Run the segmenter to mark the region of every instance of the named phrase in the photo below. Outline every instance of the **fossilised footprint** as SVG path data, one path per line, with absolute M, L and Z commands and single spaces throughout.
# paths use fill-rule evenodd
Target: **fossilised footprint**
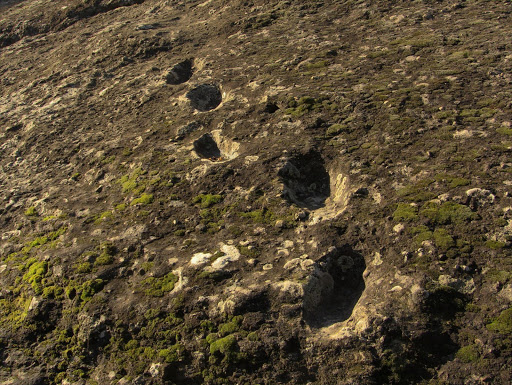
M 202 84 L 189 91 L 185 96 L 190 100 L 192 107 L 200 111 L 207 111 L 211 110 L 215 108 L 220 104 L 222 100 L 222 96 L 220 90 L 218 86 L 213 84 Z

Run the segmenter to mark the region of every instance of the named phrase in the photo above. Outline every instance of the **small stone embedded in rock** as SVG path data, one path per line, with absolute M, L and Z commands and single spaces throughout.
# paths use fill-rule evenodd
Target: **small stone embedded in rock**
M 306 260 L 301 260 L 300 267 L 301 265 L 302 270 L 306 271 L 310 271 L 314 270 L 315 263 L 313 260 L 309 259 L 304 259 Z
M 307 219 L 309 215 L 310 214 L 305 211 L 301 211 L 296 214 L 296 218 L 297 220 L 301 220 L 302 221 Z
M 220 243 L 220 251 L 224 253 L 224 255 L 218 258 L 212 263 L 211 267 L 215 270 L 221 270 L 225 268 L 230 263 L 239 260 L 240 256 L 239 250 L 234 246 Z
M 266 271 L 273 269 L 273 265 L 270 263 L 263 265 L 262 269 Z
M 283 220 L 277 220 L 275 223 L 275 227 L 278 228 L 284 228 L 285 226 L 285 224 Z
M 151 376 L 154 377 L 158 376 L 161 370 L 162 364 L 160 363 L 152 363 L 148 371 Z
M 212 255 L 211 253 L 198 253 L 194 254 L 190 261 L 190 264 L 193 265 L 200 265 L 205 264 L 209 262 Z
M 466 204 L 473 210 L 474 210 L 480 207 L 484 207 L 488 205 L 492 205 L 495 199 L 495 195 L 491 193 L 491 191 L 485 189 L 477 188 L 473 188 L 466 191 L 467 200 Z
M 294 246 L 294 242 L 290 240 L 285 240 L 283 244 L 284 247 L 287 248 L 292 248 Z
M 296 258 L 293 259 L 285 263 L 284 268 L 286 270 L 293 270 L 297 268 L 300 264 L 302 259 Z
M 405 226 L 402 224 L 400 223 L 398 224 L 393 227 L 393 231 L 398 234 L 402 234 L 405 229 Z

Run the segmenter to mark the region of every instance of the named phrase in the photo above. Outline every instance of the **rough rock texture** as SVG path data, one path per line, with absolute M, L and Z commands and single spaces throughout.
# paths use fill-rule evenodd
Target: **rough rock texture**
M 0 9 L 0 384 L 508 384 L 512 382 L 512 255 L 512 161 L 512 19 L 510 1 L 450 0 L 426 1 L 321 1 L 3 0 Z

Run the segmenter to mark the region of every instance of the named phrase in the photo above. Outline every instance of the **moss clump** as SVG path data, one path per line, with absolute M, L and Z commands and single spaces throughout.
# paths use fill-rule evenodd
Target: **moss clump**
M 491 270 L 485 275 L 485 279 L 489 281 L 494 283 L 498 283 L 498 282 L 502 284 L 506 283 L 508 280 L 512 278 L 512 273 L 504 270 Z
M 205 194 L 201 194 L 193 198 L 193 203 L 197 204 L 198 203 L 199 203 L 201 208 L 208 208 L 222 201 L 223 199 L 224 198 L 220 195 Z
M 29 207 L 24 213 L 26 216 L 31 217 L 35 217 L 39 215 L 35 207 Z
M 348 130 L 348 128 L 346 125 L 342 124 L 333 124 L 327 129 L 326 134 L 327 136 L 332 137 L 336 136 L 343 132 Z
M 23 294 L 13 300 L 9 299 L 0 299 L 0 326 L 3 327 L 4 323 L 11 327 L 15 329 L 22 327 L 23 323 L 26 318 L 28 314 L 28 310 L 32 301 L 32 296 L 25 297 Z
M 117 253 L 117 249 L 115 245 L 110 242 L 102 242 L 99 247 L 101 254 L 97 256 L 94 262 L 95 267 L 96 266 L 100 266 L 107 265 L 113 263 L 114 259 L 114 255 Z
M 464 178 L 460 178 L 456 177 L 457 178 L 453 178 L 450 182 L 449 185 L 451 188 L 455 188 L 461 186 L 466 186 L 470 184 L 470 180 Z
M 432 289 L 434 290 L 429 290 L 430 294 L 425 302 L 425 310 L 430 313 L 434 314 L 446 319 L 454 317 L 456 313 L 465 310 L 466 298 L 463 294 L 448 286 L 438 286 Z
M 22 251 L 23 253 L 27 253 L 31 251 L 33 247 L 34 248 L 37 248 L 44 245 L 48 243 L 49 240 L 47 236 L 39 236 L 41 237 L 36 237 L 33 241 L 29 242 L 23 247 Z
M 171 272 L 160 278 L 150 277 L 144 280 L 142 283 L 143 286 L 146 287 L 145 292 L 146 295 L 156 297 L 162 297 L 165 293 L 173 290 L 175 284 L 178 280 L 177 276 Z
M 23 276 L 23 280 L 31 284 L 33 289 L 36 294 L 42 294 L 43 290 L 42 280 L 46 274 L 48 270 L 48 263 L 45 261 L 36 261 L 35 259 L 32 259 L 24 266 L 28 268 L 28 270 Z
M 219 282 L 230 277 L 231 275 L 230 273 L 222 271 L 203 271 L 197 276 L 202 279 L 206 279 L 214 281 Z
M 506 335 L 512 334 L 512 307 L 501 312 L 501 313 L 494 321 L 487 325 L 487 329 L 491 331 Z
M 271 224 L 275 222 L 277 218 L 276 214 L 272 211 L 266 208 L 262 208 L 264 209 L 256 210 L 244 213 L 239 213 L 240 217 L 246 218 L 250 218 L 253 222 L 257 223 L 266 224 Z
M 130 174 L 122 177 L 116 182 L 122 186 L 122 190 L 124 193 L 128 193 L 132 192 L 137 194 L 138 193 L 142 193 L 145 189 L 145 184 L 140 184 L 138 180 L 140 176 L 145 174 L 145 171 L 139 168 L 137 168 Z
M 164 360 L 165 362 L 170 363 L 178 361 L 183 354 L 184 350 L 184 346 L 178 343 L 168 348 L 164 349 L 163 349 L 158 352 L 158 356 Z
M 215 330 L 215 325 L 212 321 L 208 320 L 202 320 L 200 324 L 201 331 L 202 330 L 211 332 Z
M 464 363 L 469 363 L 473 362 L 477 360 L 479 356 L 477 348 L 475 345 L 469 345 L 467 346 L 461 347 L 456 353 L 456 357 Z
M 79 274 L 86 274 L 92 271 L 92 266 L 90 262 L 83 262 L 75 266 L 75 272 Z
M 442 173 L 435 176 L 435 180 L 439 182 L 442 182 L 447 183 L 450 188 L 455 188 L 461 186 L 465 186 L 469 185 L 471 181 L 468 179 L 461 177 L 454 176 L 447 174 Z
M 141 205 L 146 205 L 152 203 L 154 198 L 152 194 L 143 193 L 140 197 L 133 200 L 132 201 L 130 204 L 131 206 L 140 204 Z
M 418 218 L 418 208 L 409 204 L 405 203 L 399 203 L 396 209 L 393 214 L 393 219 L 396 221 L 412 221 Z
M 411 202 L 422 202 L 427 201 L 434 198 L 435 194 L 427 190 L 428 186 L 429 186 L 436 181 L 432 179 L 426 179 L 418 181 L 414 184 L 408 185 L 398 190 L 397 193 L 399 196 Z
M 28 253 L 34 248 L 38 248 L 51 242 L 50 246 L 54 246 L 56 242 L 57 238 L 58 238 L 67 231 L 67 227 L 61 227 L 56 231 L 50 232 L 45 235 L 42 235 L 27 243 L 25 245 L 22 250 L 23 253 Z
M 146 320 L 151 320 L 156 318 L 160 315 L 161 311 L 160 309 L 148 309 L 144 314 L 144 318 L 148 319 Z
M 447 231 L 446 229 L 440 228 L 435 230 L 433 233 L 433 237 L 437 247 L 443 250 L 446 250 L 454 246 L 455 246 L 455 241 Z
M 311 63 L 307 63 L 304 67 L 308 70 L 312 70 L 321 69 L 326 67 L 329 66 L 329 61 L 327 60 L 322 60 Z
M 65 297 L 72 300 L 76 295 L 76 289 L 74 286 L 70 285 L 69 285 L 65 287 L 64 291 Z
M 108 219 L 113 217 L 113 213 L 110 211 L 105 211 L 95 216 L 94 221 L 95 224 L 99 224 Z
M 299 117 L 311 111 L 315 110 L 319 110 L 325 108 L 324 103 L 327 99 L 323 98 L 316 99 L 312 97 L 305 96 L 297 100 L 295 98 L 291 98 L 288 102 L 288 107 L 285 111 L 285 113 L 295 117 Z
M 99 257 L 98 256 L 94 262 L 94 265 L 97 266 L 109 265 L 109 264 L 113 263 L 114 259 L 112 255 L 106 254 L 101 254 Z
M 417 247 L 421 246 L 422 242 L 432 240 L 433 238 L 433 232 L 426 226 L 422 225 L 422 226 L 413 227 L 410 229 L 410 233 L 415 236 L 414 237 L 414 242 Z
M 506 243 L 501 242 L 493 240 L 488 240 L 485 242 L 485 246 L 491 249 L 496 250 L 504 248 L 506 245 Z
M 251 258 L 255 258 L 259 256 L 260 254 L 260 252 L 255 247 L 247 246 L 239 246 L 238 248 L 239 250 L 241 255 Z
M 135 349 L 139 347 L 139 342 L 136 340 L 133 339 L 129 341 L 125 344 L 125 350 L 130 350 Z
M 512 136 L 512 128 L 507 127 L 503 126 L 501 127 L 499 127 L 496 131 L 501 134 L 503 135 Z
M 221 337 L 229 335 L 239 331 L 240 327 L 243 317 L 241 316 L 234 316 L 230 322 L 224 323 L 219 326 L 219 334 Z
M 222 354 L 227 357 L 236 354 L 236 349 L 238 345 L 237 344 L 235 336 L 231 334 L 223 338 L 218 339 L 214 341 L 210 344 L 210 351 L 211 355 Z M 208 342 L 208 337 L 207 340 Z
M 80 299 L 85 302 L 89 301 L 95 294 L 102 290 L 106 283 L 107 282 L 101 279 L 93 279 L 95 280 L 90 280 L 83 283 L 81 287 L 81 292 Z
M 120 203 L 122 204 L 119 204 L 115 206 L 115 210 L 120 211 L 124 211 L 126 208 L 126 204 L 124 203 Z
M 425 204 L 420 211 L 420 215 L 429 219 L 434 223 L 439 225 L 443 225 L 452 223 L 457 224 L 462 224 L 468 221 L 478 219 L 478 215 L 472 212 L 469 207 L 451 201 L 440 204 L 432 201 Z
M 62 287 L 53 285 L 51 286 L 44 287 L 44 288 L 42 292 L 42 296 L 45 298 L 54 298 L 58 299 L 61 298 L 63 293 L 64 293 L 64 289 Z
M 57 230 L 53 232 L 49 232 L 47 235 L 47 236 L 50 241 L 54 241 L 55 240 L 62 235 L 67 231 L 67 227 L 62 227 Z

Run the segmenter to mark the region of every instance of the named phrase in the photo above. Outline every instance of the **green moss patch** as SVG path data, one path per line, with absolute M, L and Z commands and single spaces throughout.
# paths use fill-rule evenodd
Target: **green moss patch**
M 42 294 L 43 288 L 42 281 L 48 270 L 48 263 L 45 261 L 37 261 L 32 259 L 24 266 L 29 269 L 23 276 L 23 280 L 31 284 L 33 289 L 36 294 Z
M 175 284 L 178 280 L 178 277 L 171 272 L 160 278 L 150 277 L 146 279 L 142 283 L 143 287 L 145 287 L 145 294 L 149 296 L 158 297 L 162 297 L 165 293 L 173 290 Z
M 493 321 L 487 325 L 487 329 L 493 332 L 499 333 L 501 334 L 508 335 L 512 334 L 512 307 L 501 312 L 501 314 Z
M 178 361 L 180 357 L 183 353 L 185 349 L 183 345 L 182 345 L 178 343 L 166 349 L 162 349 L 158 352 L 158 356 L 164 360 L 165 362 L 170 363 Z
M 89 301 L 94 295 L 102 290 L 106 283 L 107 282 L 101 279 L 93 279 L 95 280 L 91 280 L 84 282 L 81 286 L 81 290 L 80 299 L 85 302 Z
M 418 218 L 418 208 L 409 204 L 405 203 L 399 203 L 397 207 L 393 213 L 393 219 L 396 221 L 410 221 L 414 220 Z
M 230 356 L 236 353 L 236 350 L 238 346 L 235 335 L 228 335 L 228 336 L 216 340 L 210 344 L 210 351 L 211 355 L 222 354 L 225 356 Z
M 132 200 L 130 204 L 131 206 L 136 205 L 146 205 L 152 203 L 154 198 L 152 194 L 143 193 L 140 197 L 133 200 Z
M 420 215 L 430 219 L 433 223 L 441 225 L 453 223 L 454 224 L 462 224 L 469 221 L 478 219 L 478 215 L 472 212 L 470 208 L 452 201 L 440 203 L 434 202 L 427 202 L 420 211 Z
M 469 345 L 467 346 L 461 347 L 456 353 L 456 357 L 464 363 L 470 363 L 476 361 L 479 357 L 478 351 L 476 346 L 474 345 Z
M 455 242 L 451 235 L 449 234 L 447 230 L 442 228 L 438 228 L 433 232 L 433 236 L 435 243 L 437 247 L 443 250 L 446 250 L 454 246 L 455 246 Z
M 31 217 L 35 217 L 39 215 L 35 207 L 29 207 L 24 213 L 26 216 Z
M 193 198 L 193 203 L 198 204 L 199 204 L 201 208 L 208 208 L 222 201 L 223 197 L 220 195 L 205 194 L 201 194 Z

